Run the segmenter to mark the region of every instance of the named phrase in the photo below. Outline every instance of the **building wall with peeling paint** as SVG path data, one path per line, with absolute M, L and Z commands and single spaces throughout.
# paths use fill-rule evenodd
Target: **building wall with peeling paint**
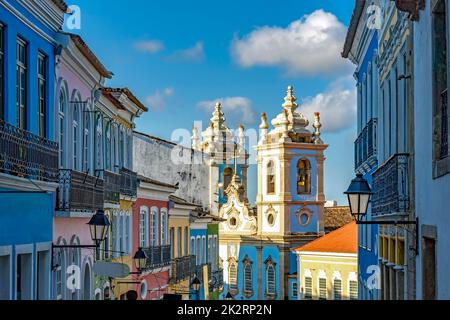
M 133 145 L 133 170 L 139 174 L 154 180 L 175 185 L 178 183 L 178 189 L 175 193 L 175 195 L 188 201 L 202 206 L 205 210 L 210 208 L 210 176 L 209 157 L 204 153 L 188 148 L 148 135 L 137 132 L 135 131 Z

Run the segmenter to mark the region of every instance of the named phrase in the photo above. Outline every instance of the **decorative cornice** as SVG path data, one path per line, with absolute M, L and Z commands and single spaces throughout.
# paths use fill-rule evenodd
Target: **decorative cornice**
M 409 13 L 409 19 L 413 21 L 418 21 L 420 16 L 419 15 L 419 11 L 425 9 L 425 0 L 392 0 L 390 1 L 395 1 L 396 6 L 398 10 Z

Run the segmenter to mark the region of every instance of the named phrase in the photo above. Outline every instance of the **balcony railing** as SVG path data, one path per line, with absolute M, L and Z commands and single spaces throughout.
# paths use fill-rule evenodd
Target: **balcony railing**
M 35 180 L 51 182 L 58 182 L 58 144 L 54 142 L 36 135 L 7 123 L 0 119 L 0 172 Z
M 95 212 L 96 210 L 103 209 L 104 195 L 104 181 L 101 179 L 78 171 L 62 169 L 59 172 L 60 177 L 58 195 L 58 207 L 59 211 L 86 211 Z
M 189 256 L 186 256 L 178 258 L 172 260 L 171 281 L 176 283 L 190 278 L 194 274 L 196 273 L 196 258 L 193 254 Z
M 110 203 L 119 204 L 120 200 L 121 175 L 108 171 L 105 170 L 101 172 L 104 182 L 104 201 Z
M 448 150 L 448 97 L 447 90 L 444 90 L 441 94 L 441 104 L 442 108 L 441 109 L 442 113 L 441 118 L 441 143 L 440 158 L 442 159 L 446 158 L 449 155 Z
M 223 286 L 223 270 L 221 270 L 211 271 L 210 265 L 209 267 L 209 277 L 210 291 L 212 291 Z
M 372 158 L 376 163 L 377 146 L 376 142 L 377 136 L 377 118 L 372 118 L 360 134 L 358 138 L 355 142 L 355 169 L 357 169 L 363 164 L 367 161 Z
M 120 194 L 131 197 L 133 197 L 133 198 L 137 196 L 137 173 L 123 167 L 120 171 L 121 178 L 120 189 Z
M 162 267 L 169 266 L 171 263 L 171 246 L 169 245 L 165 245 L 161 246 L 154 246 L 146 248 L 143 248 L 143 250 L 146 254 L 147 258 L 146 269 L 149 270 Z
M 373 215 L 382 215 L 407 212 L 409 205 L 409 191 L 408 162 L 409 154 L 397 154 L 392 157 L 373 174 L 373 189 L 374 193 L 372 199 L 372 211 Z

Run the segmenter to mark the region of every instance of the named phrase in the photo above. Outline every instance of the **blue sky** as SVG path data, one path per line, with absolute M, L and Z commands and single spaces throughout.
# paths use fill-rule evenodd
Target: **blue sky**
M 129 87 L 151 110 L 136 121 L 138 130 L 169 139 L 176 128 L 191 129 L 194 121 L 202 120 L 206 125 L 211 116 L 206 104 L 221 98 L 227 101 L 224 107 L 229 126 L 235 127 L 242 122 L 248 128 L 255 128 L 259 126 L 261 112 L 266 112 L 270 120 L 280 112 L 287 85 L 292 84 L 300 104 L 299 111 L 309 115 L 314 111 L 321 111 L 323 120 L 323 140 L 330 145 L 326 153 L 325 190 L 327 199 L 346 203 L 342 194 L 353 175 L 353 142 L 356 136 L 354 86 L 351 76 L 354 68 L 339 55 L 354 5 L 353 0 L 313 0 L 253 1 L 220 1 L 148 0 L 110 1 L 74 0 L 68 4 L 78 5 L 81 10 L 81 30 L 69 30 L 81 35 L 101 60 L 116 75 L 107 85 Z M 249 174 L 249 198 L 254 203 L 256 189 L 256 171 L 253 165 Z

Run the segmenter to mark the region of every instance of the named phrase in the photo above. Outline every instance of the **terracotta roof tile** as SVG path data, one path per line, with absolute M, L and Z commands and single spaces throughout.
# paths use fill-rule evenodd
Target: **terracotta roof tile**
M 356 254 L 358 246 L 357 241 L 357 226 L 356 222 L 352 222 L 336 230 L 313 241 L 301 247 L 294 249 L 294 251 L 301 252 L 321 252 L 344 253 L 349 253 Z
M 141 175 L 138 175 L 138 180 L 145 183 L 149 183 L 160 186 L 167 187 L 171 188 L 178 189 L 178 186 L 171 184 L 159 181 L 152 179 L 149 178 Z
M 132 93 L 129 89 L 125 87 L 126 88 L 106 88 L 103 90 L 113 93 L 117 92 L 126 94 L 129 99 L 139 107 L 142 111 L 147 112 L 148 110 L 148 108 Z
M 336 207 L 325 207 L 324 213 L 325 229 L 327 233 L 335 230 L 353 221 L 349 206 L 338 206 Z

